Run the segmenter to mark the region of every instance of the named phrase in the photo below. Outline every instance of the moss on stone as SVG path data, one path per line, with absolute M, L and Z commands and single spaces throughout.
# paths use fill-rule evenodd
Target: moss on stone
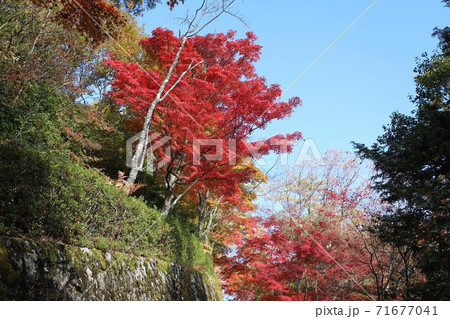
M 132 271 L 137 269 L 139 265 L 139 262 L 137 258 L 133 256 L 127 256 L 126 261 L 125 261 L 127 265 L 128 269 Z
M 13 285 L 17 280 L 19 276 L 20 272 L 14 267 L 8 251 L 5 247 L 0 247 L 0 277 L 3 282 L 7 285 Z
M 56 264 L 58 261 L 58 253 L 60 252 L 58 248 L 60 247 L 54 247 L 57 246 L 53 243 L 47 242 L 42 242 L 40 246 L 41 253 L 43 254 L 47 262 L 51 263 L 52 264 Z
M 169 263 L 161 260 L 159 262 L 158 260 L 158 265 L 161 270 L 165 273 L 167 273 L 169 269 L 170 265 Z
M 82 260 L 83 256 L 81 255 L 85 254 L 80 250 L 76 248 L 68 246 L 67 245 L 68 250 L 67 248 L 66 252 L 71 261 L 71 264 L 73 268 L 77 271 L 84 269 L 84 265 L 86 264 L 84 260 Z
M 159 260 L 146 257 L 141 257 L 121 252 L 108 252 L 112 259 L 106 259 L 106 252 L 96 249 L 86 249 L 54 242 L 42 242 L 28 241 L 27 245 L 23 239 L 0 237 L 0 299 L 22 299 L 65 300 L 69 299 L 82 300 L 128 300 L 132 299 L 173 300 L 193 300 L 198 298 L 212 300 L 219 299 L 221 295 L 215 278 L 187 267 L 183 267 Z M 32 283 L 33 291 L 27 291 L 29 270 L 19 265 L 26 254 L 32 253 L 37 255 L 36 266 L 37 276 L 31 276 L 37 280 Z M 15 289 L 19 283 L 24 289 Z M 195 278 L 195 283 L 190 281 Z M 145 267 L 145 273 L 142 268 Z
M 101 270 L 106 270 L 107 268 L 106 260 L 102 251 L 97 249 L 93 249 L 92 251 Z

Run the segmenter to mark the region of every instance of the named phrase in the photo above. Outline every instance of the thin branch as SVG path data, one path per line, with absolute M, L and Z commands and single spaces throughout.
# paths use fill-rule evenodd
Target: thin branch
M 193 62 L 194 61 L 192 61 L 188 68 L 181 74 L 173 85 L 169 88 L 161 99 L 162 102 L 168 95 L 179 83 L 182 79 L 187 73 L 195 68 L 204 62 L 205 61 L 201 61 L 192 66 Z
M 189 37 L 193 37 L 197 35 L 198 34 L 210 24 L 213 22 L 224 13 L 226 13 L 228 8 L 235 2 L 235 0 L 231 0 L 227 5 L 225 0 L 223 0 L 223 3 L 220 10 L 217 10 L 219 9 L 209 11 L 207 6 L 198 20 L 193 29 L 189 28 L 188 29 L 185 34 L 185 36 Z M 200 27 L 199 26 L 199 25 L 201 21 L 206 15 L 211 13 L 215 11 L 219 13 L 217 13 Z M 190 22 L 190 28 L 192 25 L 194 20 L 192 20 L 191 24 Z

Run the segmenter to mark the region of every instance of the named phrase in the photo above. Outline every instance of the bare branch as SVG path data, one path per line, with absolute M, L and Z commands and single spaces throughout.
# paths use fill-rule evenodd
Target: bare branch
M 225 11 L 223 12 L 231 16 L 232 16 L 237 19 L 248 28 L 249 26 L 242 16 L 240 16 L 236 13 L 234 13 L 230 11 Z
M 228 0 L 222 0 L 222 5 L 216 5 L 217 1 L 215 1 L 210 6 L 206 0 L 204 0 L 200 9 L 196 9 L 196 12 L 191 20 L 187 29 L 184 35 L 189 38 L 197 35 L 209 25 L 222 15 L 224 13 L 229 13 L 228 9 L 236 0 L 226 1 Z M 204 18 L 209 15 L 211 15 L 211 17 L 206 23 L 200 24 Z M 202 14 L 197 18 L 199 11 L 203 9 Z

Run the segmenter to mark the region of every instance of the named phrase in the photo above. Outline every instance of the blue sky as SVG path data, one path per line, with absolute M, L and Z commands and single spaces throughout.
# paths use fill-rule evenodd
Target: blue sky
M 352 150 L 351 141 L 372 144 L 382 132 L 382 126 L 389 123 L 389 115 L 396 110 L 407 114 L 415 107 L 409 102 L 408 95 L 414 93 L 413 70 L 415 66 L 415 57 L 426 51 L 431 52 L 436 48 L 437 40 L 431 37 L 433 28 L 448 25 L 450 12 L 439 0 L 379 0 L 363 18 L 303 77 L 283 97 L 299 96 L 304 104 L 288 119 L 271 124 L 265 131 L 258 134 L 260 138 L 282 133 L 301 131 L 305 138 L 312 138 L 321 152 L 330 149 Z M 258 36 L 258 44 L 263 46 L 261 58 L 257 65 L 258 74 L 266 77 L 269 83 L 278 83 L 285 89 L 332 43 L 337 39 L 354 20 L 372 4 L 375 0 L 287 0 L 283 1 L 249 0 L 237 0 L 234 9 L 246 20 L 248 27 L 232 16 L 223 16 L 206 29 L 204 33 L 237 30 L 240 37 L 250 30 Z M 185 16 L 186 10 L 194 10 L 200 1 L 186 0 L 186 4 L 178 6 L 172 11 L 162 4 L 138 20 L 146 25 L 147 33 L 159 26 L 176 31 L 184 29 L 176 18 Z

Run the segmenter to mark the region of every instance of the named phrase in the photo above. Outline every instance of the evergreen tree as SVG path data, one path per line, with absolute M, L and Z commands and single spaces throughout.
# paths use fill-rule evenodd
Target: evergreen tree
M 354 144 L 360 156 L 372 160 L 378 173 L 375 177 L 376 187 L 382 194 L 385 200 L 396 204 L 397 210 L 379 217 L 376 230 L 381 238 L 388 242 L 409 247 L 415 252 L 419 267 L 426 278 L 426 282 L 415 288 L 416 295 L 410 295 L 409 298 L 450 300 L 450 126 L 450 27 L 435 30 L 434 35 L 440 39 L 439 49 L 431 56 L 424 54 L 416 67 L 416 95 L 410 99 L 418 106 L 411 116 L 398 113 L 392 114 L 390 126 L 384 127 L 384 133 L 371 148 L 358 143 Z M 444 1 L 449 7 L 450 1 Z

